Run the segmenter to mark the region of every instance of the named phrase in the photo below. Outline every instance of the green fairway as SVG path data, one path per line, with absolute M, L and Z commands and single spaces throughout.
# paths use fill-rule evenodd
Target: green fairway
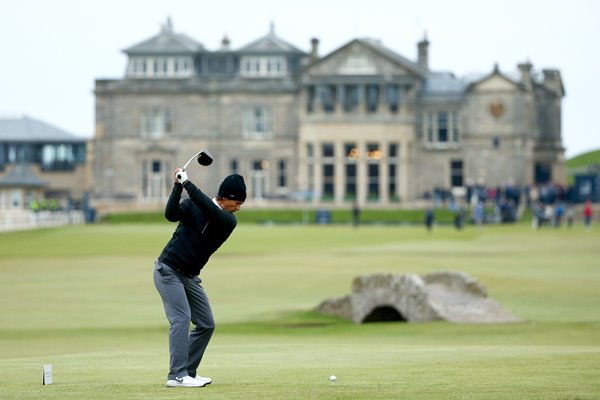
M 166 222 L 157 224 L 105 224 L 0 234 L 0 399 L 506 399 L 599 399 L 600 391 L 600 230 L 585 231 L 579 227 L 533 231 L 525 225 L 473 228 L 457 231 L 447 226 L 428 233 L 421 227 L 371 226 L 354 229 L 349 226 L 266 226 L 241 224 L 206 267 L 202 276 L 218 326 L 199 373 L 213 378 L 213 385 L 197 389 L 165 388 L 168 365 L 168 327 L 159 297 L 152 282 L 153 262 L 172 233 L 174 225 Z M 355 276 L 382 272 L 422 274 L 440 270 L 465 271 L 481 281 L 492 297 L 525 321 L 516 324 L 384 323 L 358 325 L 342 320 L 316 315 L 310 311 L 326 298 L 348 294 Z M 54 384 L 42 386 L 42 365 L 53 364 Z M 338 377 L 334 385 L 328 379 L 333 373 Z

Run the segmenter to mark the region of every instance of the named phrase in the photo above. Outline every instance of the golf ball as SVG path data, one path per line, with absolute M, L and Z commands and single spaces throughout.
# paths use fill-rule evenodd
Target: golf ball
M 332 382 L 336 381 L 336 377 L 335 375 L 331 375 L 329 378 L 331 382 L 332 380 Z

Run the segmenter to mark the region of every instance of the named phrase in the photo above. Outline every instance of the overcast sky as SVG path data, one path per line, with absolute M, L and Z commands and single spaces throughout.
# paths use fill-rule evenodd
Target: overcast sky
M 125 71 L 126 57 L 122 50 L 157 34 L 167 18 L 171 17 L 175 31 L 189 35 L 210 50 L 218 49 L 224 35 L 228 36 L 234 50 L 268 33 L 272 21 L 277 35 L 309 53 L 311 37 L 320 38 L 320 55 L 325 55 L 357 37 L 379 38 L 384 45 L 412 60 L 416 60 L 416 45 L 426 32 L 430 45 L 430 69 L 437 71 L 450 71 L 459 76 L 491 72 L 496 62 L 504 73 L 516 73 L 518 63 L 529 61 L 537 72 L 548 68 L 560 70 L 566 91 L 563 103 L 563 140 L 568 158 L 600 147 L 600 125 L 595 125 L 600 108 L 600 87 L 598 76 L 600 69 L 600 0 L 412 0 L 306 0 L 298 1 L 268 0 L 211 0 L 0 0 L 0 117 L 19 116 L 25 114 L 75 134 L 92 137 L 94 129 L 94 80 L 100 78 L 121 78 Z

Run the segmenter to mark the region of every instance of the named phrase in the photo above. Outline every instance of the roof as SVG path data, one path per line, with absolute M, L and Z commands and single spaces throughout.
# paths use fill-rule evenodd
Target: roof
M 463 79 L 457 79 L 451 72 L 440 72 L 438 73 L 431 73 L 427 75 L 423 89 L 426 94 L 439 94 L 443 93 L 447 94 L 454 93 L 463 93 L 467 84 Z
M 38 120 L 25 116 L 17 118 L 0 118 L 0 142 L 67 142 L 71 143 L 76 142 L 86 143 L 86 138 L 79 137 L 61 129 Z
M 0 179 L 0 187 L 42 187 L 47 186 L 47 182 L 43 181 L 34 173 L 29 164 L 16 164 L 13 168 L 5 177 Z
M 277 36 L 274 29 L 274 24 L 272 23 L 268 34 L 246 45 L 239 49 L 239 52 L 246 53 L 300 53 L 304 54 L 306 53 L 293 45 Z
M 423 75 L 425 71 L 416 63 L 394 51 L 384 46 L 380 40 L 369 38 L 365 38 L 361 39 L 355 39 L 358 41 L 364 43 L 375 50 L 392 60 L 405 67 L 415 73 L 419 75 Z
M 500 71 L 498 64 L 496 63 L 494 67 L 492 72 L 478 77 L 474 76 L 474 75 L 464 80 L 469 81 L 466 89 L 470 90 L 477 85 L 485 81 L 494 76 L 497 76 L 512 84 L 516 86 L 521 86 L 519 79 L 515 76 L 510 76 Z
M 161 27 L 160 33 L 148 39 L 128 48 L 123 51 L 129 55 L 138 54 L 184 54 L 193 53 L 204 50 L 203 45 L 185 34 L 175 33 L 172 24 L 170 17 L 166 24 Z
M 356 39 L 352 40 L 343 46 L 335 50 L 317 61 L 316 64 L 323 62 L 323 61 L 331 58 L 344 51 L 355 43 L 358 43 L 369 48 L 383 57 L 400 66 L 420 77 L 426 77 L 427 71 L 420 68 L 418 64 L 404 57 L 392 50 L 384 46 L 379 40 L 370 38 L 363 38 L 361 39 Z

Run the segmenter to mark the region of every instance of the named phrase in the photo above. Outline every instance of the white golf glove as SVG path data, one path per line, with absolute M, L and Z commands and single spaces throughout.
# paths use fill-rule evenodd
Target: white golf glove
M 182 184 L 186 181 L 188 180 L 187 172 L 186 171 L 182 169 L 183 170 L 178 171 L 176 175 L 176 177 L 179 183 Z

